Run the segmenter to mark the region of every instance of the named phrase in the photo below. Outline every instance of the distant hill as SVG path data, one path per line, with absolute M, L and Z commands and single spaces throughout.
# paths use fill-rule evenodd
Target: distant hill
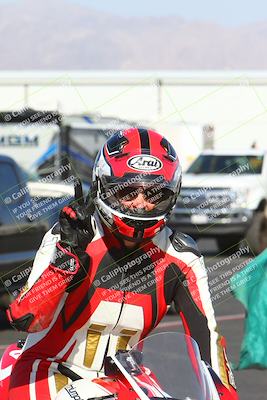
M 206 69 L 267 69 L 267 63 L 267 22 L 241 26 L 235 28 L 222 26 L 208 22 L 190 22 L 178 17 L 166 17 L 162 18 L 152 17 L 122 17 L 95 11 L 84 6 L 71 3 L 66 0 L 24 0 L 13 3 L 0 3 L 0 70 L 35 69 L 117 69 L 124 70 L 167 69 L 171 70 Z

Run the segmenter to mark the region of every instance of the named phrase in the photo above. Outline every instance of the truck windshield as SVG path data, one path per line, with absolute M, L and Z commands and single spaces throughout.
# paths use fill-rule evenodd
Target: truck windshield
M 198 174 L 229 174 L 233 175 L 260 174 L 262 170 L 263 158 L 262 154 L 258 156 L 256 155 L 205 155 L 201 154 L 192 164 L 187 171 L 187 173 Z

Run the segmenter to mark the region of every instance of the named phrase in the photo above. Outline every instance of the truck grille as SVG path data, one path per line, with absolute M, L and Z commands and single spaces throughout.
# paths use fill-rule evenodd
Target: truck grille
M 213 188 L 201 187 L 199 188 L 183 188 L 177 202 L 176 207 L 176 211 L 180 210 L 182 212 L 194 214 L 214 214 L 215 210 L 219 214 L 227 214 L 230 210 L 231 205 L 233 201 L 233 195 L 232 191 L 228 188 Z

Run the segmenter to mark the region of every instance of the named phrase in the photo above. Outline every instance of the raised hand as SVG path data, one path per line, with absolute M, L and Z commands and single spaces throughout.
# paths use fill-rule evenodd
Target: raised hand
M 61 237 L 61 242 L 74 248 L 79 248 L 82 250 L 84 250 L 89 242 L 93 239 L 94 234 L 91 221 L 91 217 L 94 212 L 95 207 L 93 200 L 91 196 L 87 196 L 86 201 L 84 198 L 81 180 L 77 178 L 74 188 L 75 192 L 75 199 L 69 205 L 64 207 L 61 212 L 59 218 Z

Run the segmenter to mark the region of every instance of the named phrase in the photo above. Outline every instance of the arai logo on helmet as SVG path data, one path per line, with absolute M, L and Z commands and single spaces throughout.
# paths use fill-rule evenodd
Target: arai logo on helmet
M 137 155 L 132 157 L 128 160 L 127 164 L 130 168 L 141 171 L 156 171 L 162 168 L 162 162 L 156 157 L 148 155 Z

